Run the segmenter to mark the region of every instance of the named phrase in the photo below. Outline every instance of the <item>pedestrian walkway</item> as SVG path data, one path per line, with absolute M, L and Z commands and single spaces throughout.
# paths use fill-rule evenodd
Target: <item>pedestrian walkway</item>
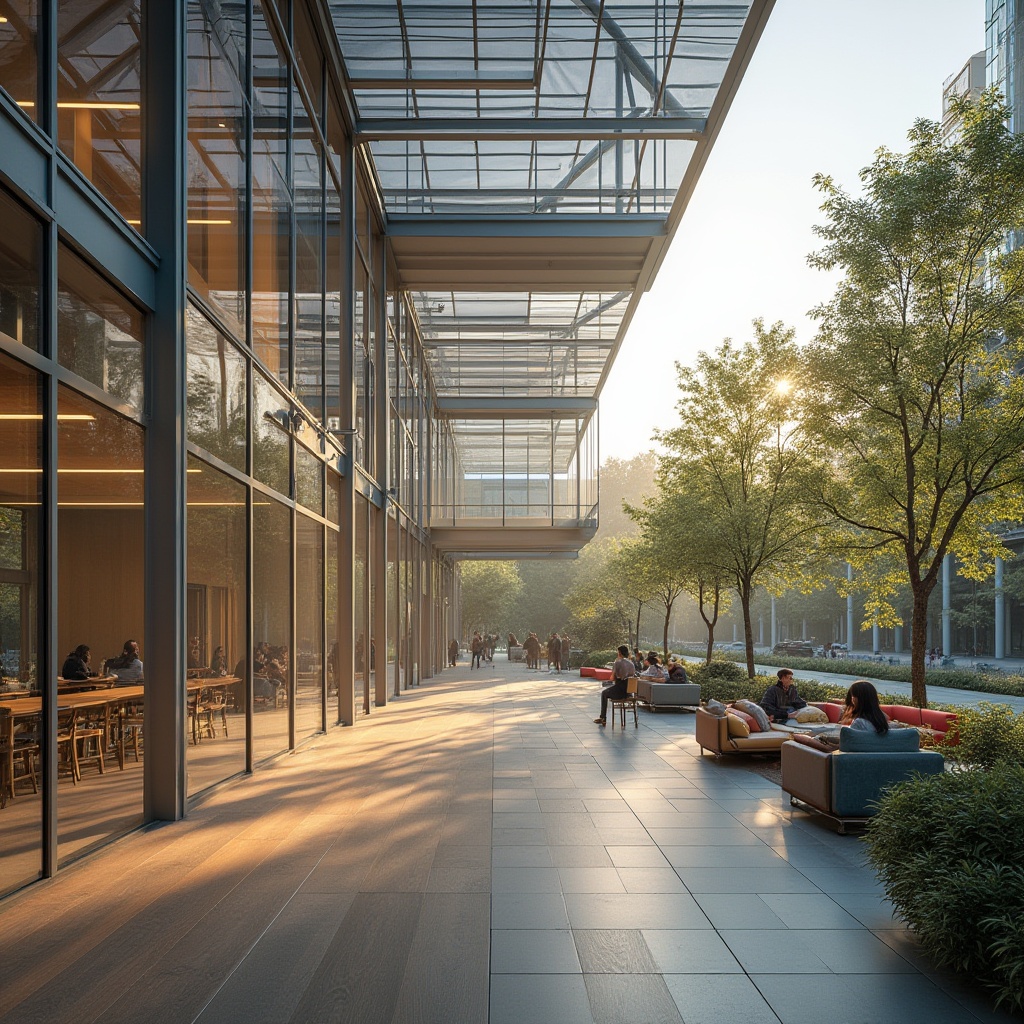
M 493 667 L 449 670 L 348 730 L 336 730 L 278 763 L 211 795 L 183 822 L 139 832 L 0 906 L 0 1022 L 294 1024 L 575 1024 L 837 1022 L 959 1024 L 1010 1019 L 923 962 L 912 937 L 891 916 L 857 841 L 790 807 L 778 788 L 741 761 L 699 756 L 692 714 L 641 714 L 641 728 L 595 727 L 598 687 L 593 681 L 533 672 L 499 659 Z

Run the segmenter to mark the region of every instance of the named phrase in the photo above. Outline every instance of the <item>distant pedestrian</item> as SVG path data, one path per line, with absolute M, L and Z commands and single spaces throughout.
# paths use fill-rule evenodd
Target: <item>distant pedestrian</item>
M 481 660 L 484 649 L 484 641 L 479 632 L 474 632 L 471 644 L 471 669 L 481 667 Z
M 452 639 L 448 646 L 448 653 L 449 663 L 451 667 L 455 667 L 457 663 L 459 651 L 459 644 L 457 639 Z

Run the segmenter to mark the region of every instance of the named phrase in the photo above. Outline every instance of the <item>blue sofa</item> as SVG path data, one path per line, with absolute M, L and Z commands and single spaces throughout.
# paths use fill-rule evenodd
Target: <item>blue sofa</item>
M 944 771 L 944 758 L 937 752 L 919 750 L 919 735 L 916 729 L 891 729 L 885 737 L 844 727 L 840 731 L 839 750 L 830 752 L 809 745 L 807 740 L 789 740 L 782 745 L 782 789 L 790 795 L 792 804 L 803 804 L 837 822 L 840 833 L 844 833 L 848 824 L 864 822 L 875 813 L 873 805 L 887 788 L 916 774 L 939 774 Z

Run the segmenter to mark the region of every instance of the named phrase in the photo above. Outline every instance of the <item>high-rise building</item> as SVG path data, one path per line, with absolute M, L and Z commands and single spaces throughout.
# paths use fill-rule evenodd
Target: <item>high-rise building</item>
M 597 527 L 597 399 L 640 297 L 656 274 L 767 19 L 772 0 L 612 3 L 589 0 L 0 0 L 0 649 L 1 892 L 15 889 L 144 821 L 179 819 L 197 795 L 385 702 L 440 671 L 458 622 L 459 560 L 577 552 Z

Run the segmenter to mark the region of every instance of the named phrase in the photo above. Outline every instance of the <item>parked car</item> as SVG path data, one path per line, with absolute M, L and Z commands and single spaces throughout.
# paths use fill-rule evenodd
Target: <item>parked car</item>
M 728 651 L 746 651 L 746 644 L 742 641 L 734 641 L 724 645 L 722 649 Z

